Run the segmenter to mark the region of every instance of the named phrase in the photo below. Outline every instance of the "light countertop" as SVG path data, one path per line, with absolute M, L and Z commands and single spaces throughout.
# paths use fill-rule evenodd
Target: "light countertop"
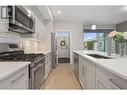
M 37 51 L 45 54 L 52 52 L 51 51 L 51 50 L 45 50 L 41 51 Z
M 41 51 L 36 51 L 24 52 L 27 53 L 33 53 L 37 54 L 41 53 L 46 54 L 51 52 L 51 50 L 39 50 Z
M 113 73 L 127 80 L 127 57 L 120 57 L 120 55 L 113 54 L 110 56 L 108 56 L 106 52 L 92 51 L 77 50 L 76 50 L 72 52 L 75 52 L 81 56 L 88 59 L 95 64 L 100 66 Z M 97 54 L 109 57 L 113 58 L 111 59 L 100 59 L 94 58 L 90 56 L 86 55 L 87 54 Z
M 2 80 L 8 77 L 19 70 L 30 64 L 32 62 L 0 62 L 0 80 Z

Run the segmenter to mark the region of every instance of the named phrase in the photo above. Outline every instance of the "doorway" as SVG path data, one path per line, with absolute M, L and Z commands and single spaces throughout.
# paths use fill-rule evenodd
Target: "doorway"
M 57 62 L 60 63 L 70 63 L 70 32 L 66 31 L 57 31 Z

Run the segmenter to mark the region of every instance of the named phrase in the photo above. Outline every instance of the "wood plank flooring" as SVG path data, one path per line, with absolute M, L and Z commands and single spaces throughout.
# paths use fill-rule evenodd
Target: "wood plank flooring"
M 50 72 L 50 73 L 46 81 L 45 85 L 45 89 L 81 89 L 79 82 L 75 76 L 75 75 L 73 71 L 73 65 L 71 64 L 58 64 L 56 68 Z

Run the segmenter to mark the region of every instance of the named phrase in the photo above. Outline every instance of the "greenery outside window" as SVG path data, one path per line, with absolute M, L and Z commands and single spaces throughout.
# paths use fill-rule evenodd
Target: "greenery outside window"
M 104 52 L 108 50 L 108 45 L 109 41 L 108 43 L 109 40 L 107 38 L 109 32 L 113 30 L 114 29 L 95 29 L 97 30 L 84 29 L 84 49 L 87 50 L 93 50 L 104 51 Z

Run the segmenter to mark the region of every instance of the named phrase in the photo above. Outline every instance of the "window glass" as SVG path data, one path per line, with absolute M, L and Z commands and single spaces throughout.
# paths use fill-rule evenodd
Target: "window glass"
M 102 32 L 84 32 L 84 49 L 87 50 L 94 50 L 105 51 L 105 39 L 106 33 Z

